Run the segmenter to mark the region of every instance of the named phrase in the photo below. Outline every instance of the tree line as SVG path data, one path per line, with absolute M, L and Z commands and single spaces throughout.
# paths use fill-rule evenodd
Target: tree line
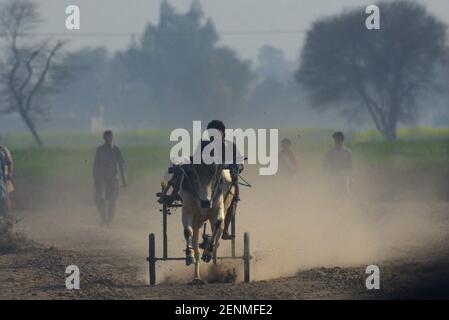
M 292 115 L 300 118 L 305 106 L 321 111 L 334 110 L 349 122 L 367 117 L 386 139 L 395 141 L 398 125 L 415 123 L 428 106 L 426 98 L 448 90 L 449 69 L 446 25 L 433 16 L 420 4 L 403 0 L 379 2 L 382 23 L 380 30 L 367 30 L 364 26 L 366 17 L 364 8 L 358 8 L 335 15 L 318 19 L 309 29 L 296 68 L 286 60 L 281 50 L 270 46 L 260 48 L 256 66 L 251 61 L 242 59 L 229 47 L 222 45 L 212 20 L 205 17 L 199 2 L 194 1 L 187 12 L 179 14 L 167 0 L 161 3 L 158 24 L 148 23 L 141 38 L 133 38 L 125 50 L 112 54 L 103 48 L 83 48 L 74 52 L 64 52 L 64 42 L 47 39 L 38 42 L 27 34 L 35 30 L 40 22 L 38 7 L 29 0 L 19 0 L 3 3 L 0 8 L 0 40 L 2 52 L 0 58 L 0 112 L 19 115 L 39 145 L 43 144 L 37 129 L 42 120 L 58 114 L 79 119 L 101 114 L 110 123 L 123 123 L 132 128 L 138 124 L 147 127 L 176 126 L 196 120 L 208 120 L 211 116 L 228 121 L 243 116 L 269 123 L 271 118 L 292 120 Z

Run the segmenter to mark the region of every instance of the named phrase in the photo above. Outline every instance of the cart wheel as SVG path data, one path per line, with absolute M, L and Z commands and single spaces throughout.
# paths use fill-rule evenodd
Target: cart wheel
M 246 232 L 244 234 L 244 251 L 243 255 L 244 265 L 244 282 L 249 282 L 250 280 L 250 262 L 251 258 L 250 251 L 250 241 L 249 234 L 250 233 Z
M 156 265 L 155 244 L 155 236 L 152 232 L 149 236 L 149 256 L 147 260 L 148 260 L 149 264 L 149 275 L 150 285 L 153 286 L 156 284 Z
M 231 234 L 234 235 L 231 240 L 231 256 L 234 258 L 236 258 L 236 242 L 235 238 L 236 232 L 236 228 L 235 215 L 232 216 L 231 225 Z

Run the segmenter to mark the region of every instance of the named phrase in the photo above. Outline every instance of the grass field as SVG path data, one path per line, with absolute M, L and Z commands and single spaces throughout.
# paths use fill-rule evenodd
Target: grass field
M 16 179 L 30 179 L 42 177 L 54 177 L 72 179 L 85 179 L 91 176 L 91 168 L 96 146 L 102 142 L 97 135 L 84 133 L 68 134 L 49 133 L 43 135 L 47 147 L 39 148 L 33 146 L 32 141 L 27 134 L 7 135 L 2 137 L 2 142 L 11 148 L 15 161 L 15 173 Z M 402 165 L 422 168 L 449 167 L 449 129 L 431 128 L 418 128 L 414 129 L 400 129 L 398 142 L 385 142 L 378 133 L 374 131 L 353 132 L 347 133 L 347 143 L 353 152 L 355 161 L 358 166 L 373 166 L 398 163 L 398 159 Z M 169 130 L 156 131 L 116 133 L 116 142 L 121 148 L 127 161 L 128 173 L 131 179 L 153 171 L 161 172 L 167 166 L 170 147 Z M 327 149 L 332 146 L 332 130 L 316 129 L 283 129 L 280 133 L 280 138 L 287 137 L 292 140 L 303 164 L 317 164 Z
M 326 180 L 320 177 L 323 154 L 332 146 L 332 130 L 314 129 L 285 129 L 280 132 L 280 138 L 290 137 L 300 158 L 300 173 L 293 177 L 257 177 L 251 167 L 243 173 L 254 188 L 242 188 L 242 201 L 239 208 L 237 233 L 250 232 L 255 280 L 266 280 L 243 285 L 225 285 L 221 283 L 208 285 L 213 298 L 305 298 L 348 297 L 365 298 L 368 293 L 363 285 L 366 265 L 374 263 L 382 268 L 385 279 L 382 294 L 394 294 L 396 289 L 411 292 L 407 286 L 430 275 L 447 280 L 448 261 L 431 260 L 441 255 L 447 258 L 449 174 L 449 130 L 420 128 L 414 132 L 401 130 L 397 142 L 384 142 L 374 131 L 346 132 L 347 142 L 354 154 L 355 168 L 352 202 L 339 204 L 327 195 Z M 32 299 L 44 297 L 73 298 L 70 292 L 60 285 L 61 266 L 74 264 L 83 266 L 85 284 L 82 298 L 179 298 L 187 295 L 204 297 L 205 290 L 183 284 L 190 279 L 190 272 L 182 265 L 162 265 L 158 270 L 160 286 L 148 288 L 146 257 L 148 253 L 148 234 L 155 232 L 157 239 L 161 239 L 161 217 L 155 195 L 160 189 L 159 182 L 168 164 L 170 145 L 168 131 L 116 133 L 116 142 L 121 148 L 126 160 L 130 182 L 127 190 L 121 190 L 116 219 L 110 229 L 100 227 L 94 201 L 91 174 L 95 148 L 102 142 L 98 135 L 84 134 L 44 134 L 45 148 L 33 147 L 31 139 L 25 135 L 4 137 L 2 142 L 11 147 L 15 161 L 16 191 L 13 195 L 14 216 L 20 218 L 20 227 L 30 239 L 51 248 L 0 256 L 3 266 L 0 276 L 15 281 L 3 281 L 5 290 L 0 290 L 0 297 L 28 297 Z M 170 255 L 183 255 L 184 246 L 180 215 L 178 210 L 169 220 Z M 426 256 L 414 256 L 425 250 Z

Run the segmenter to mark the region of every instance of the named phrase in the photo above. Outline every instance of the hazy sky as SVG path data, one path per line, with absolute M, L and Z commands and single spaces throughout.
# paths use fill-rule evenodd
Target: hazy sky
M 256 56 L 258 48 L 265 44 L 276 46 L 283 49 L 290 60 L 295 60 L 304 39 L 304 34 L 300 32 L 289 32 L 296 30 L 306 30 L 315 19 L 321 16 L 337 13 L 346 8 L 356 5 L 370 4 L 376 1 L 354 0 L 201 0 L 206 17 L 211 17 L 221 35 L 222 43 L 230 46 L 236 50 L 242 58 L 252 58 Z M 76 48 L 86 45 L 92 46 L 101 45 L 113 50 L 125 48 L 130 40 L 129 33 L 141 34 L 145 26 L 150 21 L 156 24 L 158 17 L 158 10 L 161 0 L 36 0 L 41 6 L 41 10 L 44 20 L 41 32 L 62 33 L 69 33 L 71 42 L 70 48 Z M 72 4 L 79 5 L 81 12 L 81 33 L 107 33 L 88 36 L 76 36 L 76 31 L 66 31 L 65 26 L 65 6 Z M 431 12 L 449 24 L 449 0 L 419 0 L 418 2 L 425 4 Z M 170 2 L 179 10 L 184 11 L 190 6 L 191 0 L 171 0 Z M 257 31 L 273 31 L 273 33 L 266 33 Z M 251 34 L 237 34 L 233 32 L 242 32 Z

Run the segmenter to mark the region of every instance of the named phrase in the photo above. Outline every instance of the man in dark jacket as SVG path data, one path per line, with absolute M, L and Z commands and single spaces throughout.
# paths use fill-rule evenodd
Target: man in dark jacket
M 7 212 L 7 211 L 11 210 L 12 206 L 10 195 L 14 191 L 14 187 L 12 179 L 13 171 L 13 161 L 11 153 L 9 149 L 5 145 L 0 145 L 0 151 L 4 157 L 4 166 L 2 163 L 2 170 L 0 170 L 1 174 L 5 174 L 5 180 L 6 178 L 5 187 L 6 197 L 5 202 L 0 210 Z
M 93 172 L 95 191 L 95 201 L 102 220 L 100 224 L 109 226 L 112 221 L 115 212 L 115 208 L 119 189 L 118 172 L 117 168 L 118 166 L 123 187 L 126 187 L 127 181 L 125 170 L 125 163 L 119 147 L 113 144 L 113 135 L 112 131 L 108 130 L 104 132 L 103 137 L 105 143 L 97 148 L 93 168 Z
M 6 214 L 7 210 L 7 174 L 6 170 L 7 166 L 7 157 L 3 150 L 1 148 L 0 151 L 0 218 L 1 218 Z

